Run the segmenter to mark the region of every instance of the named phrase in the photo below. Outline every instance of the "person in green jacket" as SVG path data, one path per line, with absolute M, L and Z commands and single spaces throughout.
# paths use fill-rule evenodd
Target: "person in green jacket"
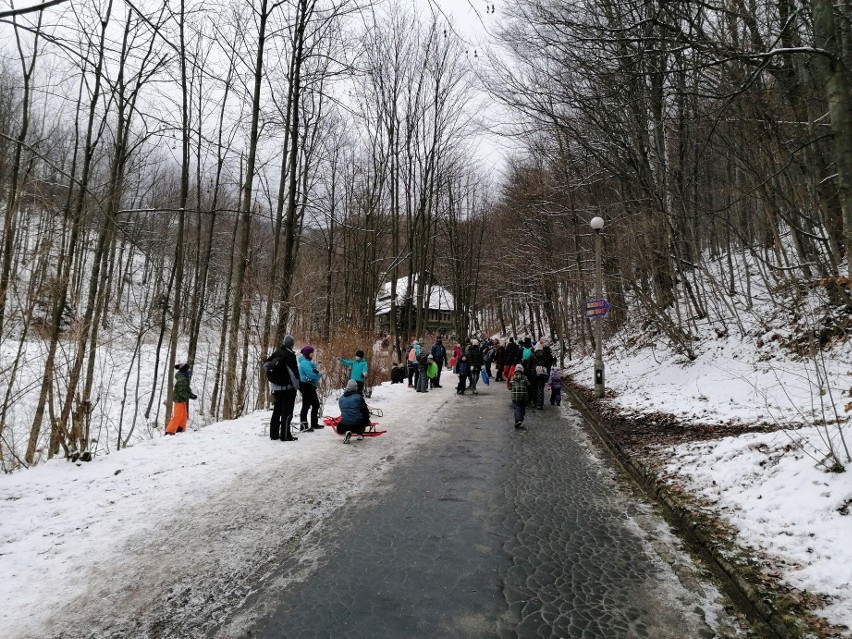
M 198 398 L 190 389 L 190 380 L 192 373 L 191 367 L 189 363 L 179 363 L 174 366 L 178 371 L 175 375 L 175 382 L 173 390 L 173 414 L 171 419 L 166 427 L 165 432 L 168 435 L 173 435 L 179 432 L 184 432 L 186 428 L 188 416 L 188 400 Z
M 524 372 L 522 364 L 517 364 L 510 383 L 511 401 L 515 422 L 515 428 L 519 430 L 527 430 L 523 423 L 528 400 L 529 386 L 529 382 Z
M 357 350 L 355 354 L 355 360 L 350 360 L 342 358 L 337 358 L 339 362 L 343 365 L 351 368 L 350 379 L 355 381 L 357 385 L 357 390 L 359 394 L 364 395 L 364 386 L 368 372 L 368 364 L 364 358 L 364 354 L 363 350 Z

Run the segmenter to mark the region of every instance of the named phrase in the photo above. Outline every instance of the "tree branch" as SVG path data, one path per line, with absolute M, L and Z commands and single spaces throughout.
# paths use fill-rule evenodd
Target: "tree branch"
M 0 19 L 18 16 L 37 11 L 40 11 L 65 2 L 69 0 L 49 0 L 40 4 L 18 9 L 12 9 L 4 11 L 0 11 Z

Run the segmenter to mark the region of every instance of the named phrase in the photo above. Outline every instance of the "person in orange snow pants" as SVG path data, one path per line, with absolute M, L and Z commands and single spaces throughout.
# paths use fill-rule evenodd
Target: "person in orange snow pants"
M 174 367 L 179 370 L 175 375 L 175 382 L 173 392 L 173 415 L 164 432 L 168 435 L 173 435 L 179 432 L 185 432 L 188 416 L 188 403 L 189 399 L 196 399 L 196 395 L 190 390 L 189 380 L 192 374 L 189 363 L 179 363 Z

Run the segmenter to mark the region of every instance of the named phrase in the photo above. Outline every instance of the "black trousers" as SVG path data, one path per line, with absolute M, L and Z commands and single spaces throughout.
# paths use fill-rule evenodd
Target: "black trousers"
M 495 381 L 504 381 L 503 373 L 504 363 L 497 361 L 495 361 L 496 369 L 496 374 Z
M 296 396 L 296 389 L 282 391 L 277 391 L 273 393 L 274 401 L 273 412 L 270 421 L 270 438 L 274 440 L 281 438 L 285 439 L 289 439 L 291 435 L 289 430 L 294 408 Z
M 467 382 L 469 378 L 469 375 L 464 375 L 458 374 L 459 382 L 457 386 L 457 392 L 463 393 L 466 389 Z
M 545 390 L 548 378 L 548 376 L 542 375 L 537 376 L 536 383 L 536 404 L 539 408 L 543 408 L 544 402 Z
M 339 423 L 336 427 L 336 431 L 340 434 L 344 434 L 348 431 L 357 435 L 363 435 L 369 425 L 369 419 L 355 424 L 347 424 Z
M 317 388 L 312 384 L 305 382 L 300 382 L 300 392 L 302 396 L 302 405 L 300 413 L 300 423 L 306 423 L 309 409 L 311 413 L 310 426 L 314 428 L 318 427 L 318 414 L 320 403 L 317 393 Z
M 437 372 L 435 376 L 431 381 L 431 387 L 435 388 L 436 387 L 440 387 L 440 380 L 443 368 L 445 364 L 444 362 L 436 362 L 437 366 Z
M 407 377 L 409 386 L 416 385 L 419 378 L 419 368 L 418 364 L 412 365 L 409 363 L 407 367 L 408 372 Z

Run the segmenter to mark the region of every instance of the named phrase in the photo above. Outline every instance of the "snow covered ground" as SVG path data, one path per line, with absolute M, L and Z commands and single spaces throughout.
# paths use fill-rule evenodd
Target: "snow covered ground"
M 185 613 L 204 608 L 209 594 L 235 604 L 245 593 L 251 576 L 275 554 L 288 551 L 308 570 L 323 550 L 316 531 L 321 529 L 323 519 L 361 491 L 352 488 L 367 483 L 372 495 L 381 490 L 382 474 L 405 459 L 427 435 L 426 417 L 411 416 L 413 393 L 403 385 L 377 387 L 369 404 L 384 410 L 380 428 L 389 433 L 345 446 L 331 428 L 298 435 L 298 442 L 270 441 L 260 420 L 271 413 L 259 413 L 192 431 L 172 437 L 159 437 L 87 463 L 53 460 L 23 472 L 0 477 L 0 635 L 4 639 L 42 639 L 46 637 L 83 637 L 88 626 L 125 632 L 168 613 L 167 600 L 180 597 Z M 437 405 L 452 395 L 433 394 L 426 397 Z M 98 609 L 102 616 L 94 620 L 90 615 Z M 338 414 L 330 405 L 326 415 Z M 215 610 L 211 622 L 222 616 Z
M 386 411 L 381 423 L 389 434 L 347 446 L 330 430 L 300 435 L 298 443 L 271 442 L 263 432 L 261 412 L 173 437 L 153 436 L 115 454 L 99 454 L 91 464 L 54 460 L 0 479 L 0 638 L 84 637 L 87 625 L 127 633 L 173 610 L 176 597 L 187 614 L 209 608 L 208 593 L 223 602 L 236 602 L 245 596 L 257 571 L 274 576 L 269 557 L 286 552 L 307 572 L 323 554 L 320 533 L 324 519 L 351 499 L 368 498 L 348 488 L 368 482 L 372 493 L 382 490 L 382 475 L 405 460 L 429 434 L 426 419 L 412 402 L 425 400 L 402 385 L 377 387 L 370 403 Z M 790 587 L 831 598 L 821 613 L 832 623 L 852 627 L 852 472 L 828 473 L 824 461 L 830 445 L 851 472 L 844 444 L 852 444 L 845 406 L 852 381 L 852 360 L 848 344 L 841 344 L 819 361 L 789 358 L 770 336 L 758 348 L 753 339 L 702 340 L 698 358 L 690 362 L 661 346 L 629 349 L 613 338 L 605 354 L 610 400 L 626 413 L 672 412 L 688 424 L 775 424 L 786 429 L 659 448 L 669 481 L 687 488 L 736 529 L 739 543 L 770 559 Z M 592 360 L 576 359 L 566 363 L 578 382 L 591 385 Z M 210 611 L 211 625 L 223 617 L 225 608 Z M 428 395 L 428 402 L 447 401 L 441 393 Z M 122 606 L 98 606 L 101 598 Z
M 792 589 L 829 598 L 829 603 L 819 613 L 831 623 L 848 627 L 844 636 L 852 637 L 852 581 L 852 466 L 847 451 L 852 448 L 850 414 L 845 411 L 852 385 L 852 347 L 847 341 L 817 359 L 794 359 L 769 337 L 719 340 L 703 335 L 699 357 L 691 362 L 660 345 L 631 350 L 613 340 L 605 355 L 606 387 L 615 396 L 609 400 L 625 414 L 671 413 L 684 423 L 731 425 L 763 424 L 785 427 L 781 430 L 657 448 L 668 480 L 700 498 L 708 510 L 720 516 L 736 530 L 739 546 L 756 550 Z M 593 359 L 585 358 L 569 362 L 569 370 L 580 385 L 592 386 Z M 829 472 L 827 454 L 831 447 L 847 472 Z

